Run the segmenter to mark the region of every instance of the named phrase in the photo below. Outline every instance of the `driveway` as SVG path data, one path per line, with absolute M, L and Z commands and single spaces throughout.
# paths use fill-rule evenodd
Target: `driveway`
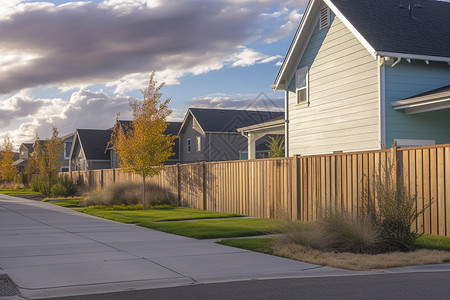
M 195 284 L 264 279 L 355 275 L 373 274 L 375 272 L 357 272 L 319 266 L 216 244 L 211 241 L 202 241 L 161 232 L 132 225 L 119 223 L 87 215 L 47 203 L 0 195 L 0 273 L 6 273 L 19 289 L 22 296 L 29 298 L 40 298 L 101 293 L 108 292 L 190 285 Z

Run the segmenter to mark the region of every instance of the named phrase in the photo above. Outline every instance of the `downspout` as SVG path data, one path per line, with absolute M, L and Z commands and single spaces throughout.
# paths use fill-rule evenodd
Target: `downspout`
M 285 157 L 289 157 L 289 109 L 288 96 L 288 92 L 289 91 L 285 90 Z

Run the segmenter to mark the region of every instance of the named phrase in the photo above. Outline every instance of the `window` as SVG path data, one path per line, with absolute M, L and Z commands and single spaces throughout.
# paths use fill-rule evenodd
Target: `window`
M 191 139 L 187 139 L 187 152 L 190 153 L 191 151 Z
M 67 159 L 69 158 L 72 144 L 72 142 L 67 142 L 65 143 L 64 144 L 64 158 Z
M 308 67 L 304 67 L 299 69 L 296 71 L 296 88 L 297 104 L 302 103 L 308 102 Z
M 198 153 L 200 150 L 201 152 L 201 138 L 199 135 L 197 138 L 196 136 L 197 145 L 196 143 Z
M 320 20 L 319 18 L 320 26 L 320 30 L 325 28 L 329 26 L 330 24 L 330 12 L 329 8 L 325 6 L 325 7 L 322 8 L 320 12 Z
M 248 152 L 246 151 L 239 151 L 239 160 L 248 160 Z

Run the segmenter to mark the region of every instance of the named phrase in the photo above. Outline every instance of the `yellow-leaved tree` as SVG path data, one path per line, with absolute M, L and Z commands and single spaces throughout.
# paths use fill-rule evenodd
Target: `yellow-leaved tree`
M 52 131 L 52 137 L 49 139 L 44 141 L 36 140 L 30 163 L 34 166 L 38 168 L 40 174 L 44 175 L 48 182 L 48 191 L 49 193 L 52 185 L 52 181 L 56 178 L 62 164 L 61 158 L 64 152 L 64 145 L 57 129 L 54 125 Z
M 146 178 L 159 174 L 164 168 L 164 163 L 169 157 L 173 155 L 172 148 L 175 136 L 164 134 L 167 127 L 166 119 L 172 111 L 167 107 L 171 99 L 161 100 L 162 94 L 160 91 L 164 83 L 158 85 L 154 78 L 155 73 L 153 72 L 150 77 L 148 87 L 143 91 L 143 100 L 130 100 L 130 104 L 133 116 L 132 121 L 128 125 L 120 126 L 117 116 L 117 122 L 112 134 L 111 141 L 114 150 L 117 154 L 119 159 L 119 165 L 123 171 L 138 174 L 142 177 L 142 196 L 143 210 L 146 206 L 145 186 Z
M 8 136 L 6 139 L 5 137 L 0 154 L 0 178 L 5 181 L 9 182 L 13 182 L 15 180 L 17 172 L 16 168 L 12 165 L 14 161 L 13 159 L 14 155 L 12 148 L 12 143 Z

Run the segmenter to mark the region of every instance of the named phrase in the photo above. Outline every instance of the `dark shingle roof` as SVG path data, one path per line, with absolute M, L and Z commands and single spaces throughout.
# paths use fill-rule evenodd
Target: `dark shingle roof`
M 30 154 L 32 152 L 33 148 L 33 143 L 22 143 L 23 146 L 26 147 Z
M 417 1 L 405 0 L 330 0 L 337 8 L 368 42 L 377 52 L 390 52 L 441 57 L 450 57 L 450 3 L 446 2 L 430 0 L 421 0 Z M 412 8 L 412 16 L 409 16 L 409 4 Z
M 267 121 L 284 115 L 284 112 L 262 111 L 238 110 L 211 109 L 195 108 L 190 108 L 190 110 L 199 124 L 205 132 L 236 132 L 237 128 L 248 126 Z
M 111 138 L 112 130 L 103 130 L 81 129 L 77 129 L 80 140 L 86 159 L 91 160 L 109 160 L 109 156 L 105 154 L 105 149 L 107 145 Z

